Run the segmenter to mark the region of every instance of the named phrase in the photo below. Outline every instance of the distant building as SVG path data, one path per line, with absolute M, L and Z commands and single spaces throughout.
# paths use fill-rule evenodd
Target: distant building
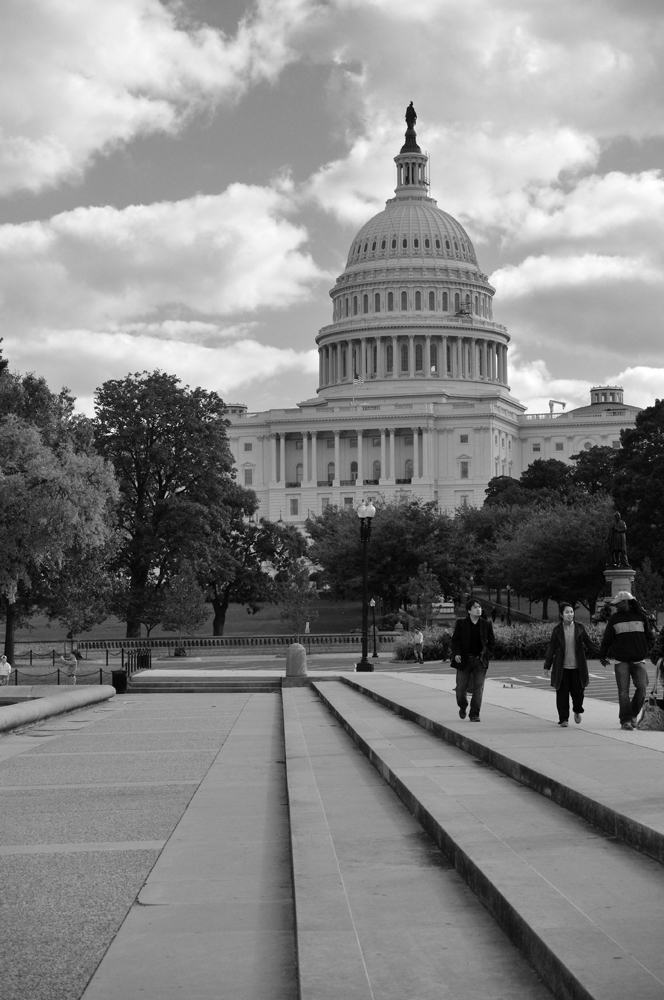
M 396 157 L 397 188 L 385 208 L 362 227 L 351 245 L 346 266 L 332 290 L 332 323 L 318 331 L 319 385 L 316 397 L 289 408 L 249 414 L 242 404 L 229 404 L 229 436 L 241 484 L 251 487 L 259 497 L 259 516 L 299 523 L 330 505 L 356 505 L 362 497 L 416 495 L 438 502 L 441 509 L 482 505 L 489 480 L 498 474 L 518 477 L 533 460 L 555 458 L 568 462 L 573 454 L 596 445 L 619 446 L 620 429 L 633 426 L 638 407 L 625 405 L 621 386 L 594 386 L 589 406 L 554 412 L 530 415 L 510 393 L 508 381 L 508 331 L 493 319 L 493 288 L 479 266 L 473 246 L 463 227 L 428 196 L 427 157 L 418 146 L 414 127 L 408 127 L 402 149 Z

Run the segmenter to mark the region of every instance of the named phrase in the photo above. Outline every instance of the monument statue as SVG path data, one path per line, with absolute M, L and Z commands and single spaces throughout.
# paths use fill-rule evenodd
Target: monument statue
M 615 512 L 613 524 L 610 527 L 607 537 L 608 559 L 608 565 L 615 567 L 629 567 L 626 543 L 626 524 L 622 519 L 620 513 Z
M 412 100 L 406 110 L 405 117 L 408 129 L 413 129 L 416 123 L 417 119 L 417 115 Z

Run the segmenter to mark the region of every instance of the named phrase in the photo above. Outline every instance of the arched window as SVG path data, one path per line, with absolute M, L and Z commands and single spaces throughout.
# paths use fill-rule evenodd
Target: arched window
M 449 307 L 448 300 L 448 294 L 445 290 L 442 295 L 442 311 L 447 312 Z
M 460 308 L 460 296 L 458 292 L 457 291 L 454 295 L 454 306 L 455 312 L 459 312 Z
M 446 349 L 446 371 L 450 374 L 452 370 L 451 365 L 451 348 L 450 344 L 447 344 Z
M 364 253 L 366 253 L 368 248 L 368 244 L 369 243 L 365 242 L 363 250 Z
M 435 248 L 438 250 L 442 249 L 441 248 L 441 243 L 439 238 L 436 238 L 435 243 Z
M 423 352 L 421 343 L 415 346 L 415 368 L 416 372 L 423 372 Z
M 416 291 L 415 296 L 415 309 L 420 312 L 422 308 L 422 297 L 420 291 Z
M 407 293 L 406 291 L 402 291 L 401 296 L 401 310 L 403 311 L 407 311 Z
M 350 465 L 350 477 L 353 482 L 357 481 L 358 473 L 358 464 L 355 460 Z
M 404 470 L 406 479 L 412 479 L 413 475 L 413 459 L 406 459 Z
M 380 299 L 380 295 L 379 293 L 375 293 L 374 302 L 374 310 L 376 313 L 380 312 L 381 306 Z
M 346 349 L 342 349 L 342 377 L 345 378 L 347 377 L 347 353 Z
M 445 247 L 448 251 L 451 250 L 451 247 L 449 239 L 446 238 L 445 241 Z
M 408 245 L 408 241 L 407 237 L 403 237 L 402 240 L 402 247 L 403 249 L 407 249 Z
M 414 237 L 413 244 L 415 249 L 419 249 L 419 241 L 418 237 Z
M 479 300 L 477 295 L 475 295 L 474 298 L 474 308 L 475 314 L 479 314 Z
M 469 313 L 471 310 L 471 297 L 470 293 L 466 293 L 465 302 L 466 309 Z
M 353 315 L 357 315 L 358 311 L 358 300 L 357 296 L 353 296 Z
M 436 344 L 432 343 L 430 346 L 430 370 L 433 372 L 437 372 L 438 368 L 438 352 Z
M 457 253 L 459 252 L 459 248 L 456 238 L 453 242 L 454 249 Z
M 394 297 L 393 292 L 389 291 L 387 298 L 387 307 L 388 311 L 394 311 Z
M 377 459 L 373 464 L 373 480 L 380 480 L 381 476 L 381 462 Z
M 375 239 L 372 243 L 372 248 L 371 246 L 372 252 L 376 250 L 376 246 L 377 244 Z
M 349 299 L 350 298 L 346 297 L 345 302 L 345 314 L 347 318 L 349 315 Z
M 368 313 L 369 309 L 369 301 L 368 294 L 364 294 L 363 297 L 363 313 Z
M 388 373 L 392 373 L 394 365 L 394 358 L 393 345 L 390 343 L 387 347 L 386 358 L 386 369 Z
M 431 311 L 435 311 L 435 295 L 434 291 L 429 291 L 429 310 Z
M 302 482 L 303 478 L 303 463 L 298 463 L 296 467 L 296 482 Z
M 407 372 L 409 368 L 408 345 L 404 343 L 401 347 L 401 372 Z
M 393 236 L 391 242 L 391 249 L 393 249 L 393 250 L 397 248 L 397 240 L 396 236 Z
M 383 251 L 386 249 L 386 240 L 384 239 L 382 239 L 380 247 L 382 252 Z
M 407 162 L 405 165 L 405 171 L 404 182 L 407 186 L 410 182 L 410 166 Z
M 327 468 L 327 475 L 328 481 L 334 480 L 335 476 L 335 462 L 329 462 Z

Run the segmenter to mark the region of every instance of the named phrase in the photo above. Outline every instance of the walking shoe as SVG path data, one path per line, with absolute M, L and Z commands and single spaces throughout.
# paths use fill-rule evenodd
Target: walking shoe
M 569 724 L 568 720 L 563 720 L 559 721 L 558 725 L 562 727 L 567 727 L 570 725 Z
M 632 731 L 634 728 L 630 720 L 629 722 L 625 722 L 621 723 L 621 729 L 624 730 Z
M 467 710 L 464 708 L 460 708 L 459 711 L 459 716 L 461 720 L 465 719 L 467 714 Z
M 477 716 L 475 717 L 471 716 L 470 719 L 471 722 L 480 722 L 480 718 Z
M 582 720 L 581 716 L 582 715 L 578 713 L 574 713 L 574 720 L 576 724 L 580 724 Z

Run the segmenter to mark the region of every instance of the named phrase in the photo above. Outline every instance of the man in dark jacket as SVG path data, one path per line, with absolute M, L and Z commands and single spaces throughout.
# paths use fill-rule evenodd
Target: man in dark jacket
M 479 601 L 472 599 L 466 603 L 467 617 L 456 622 L 451 644 L 452 661 L 456 668 L 456 698 L 459 709 L 459 718 L 465 719 L 468 708 L 467 691 L 472 680 L 472 695 L 470 705 L 470 722 L 479 722 L 484 685 L 490 659 L 495 649 L 495 641 L 492 623 L 482 617 L 482 607 Z
M 607 656 L 616 658 L 615 671 L 619 701 L 619 718 L 622 729 L 632 730 L 645 700 L 648 678 L 645 663 L 653 644 L 653 636 L 647 616 L 638 609 L 636 601 L 628 591 L 622 591 L 617 593 L 609 604 L 616 607 L 616 612 L 607 624 L 600 648 L 600 658 L 603 664 L 607 666 Z M 636 690 L 630 702 L 629 697 L 630 677 Z

